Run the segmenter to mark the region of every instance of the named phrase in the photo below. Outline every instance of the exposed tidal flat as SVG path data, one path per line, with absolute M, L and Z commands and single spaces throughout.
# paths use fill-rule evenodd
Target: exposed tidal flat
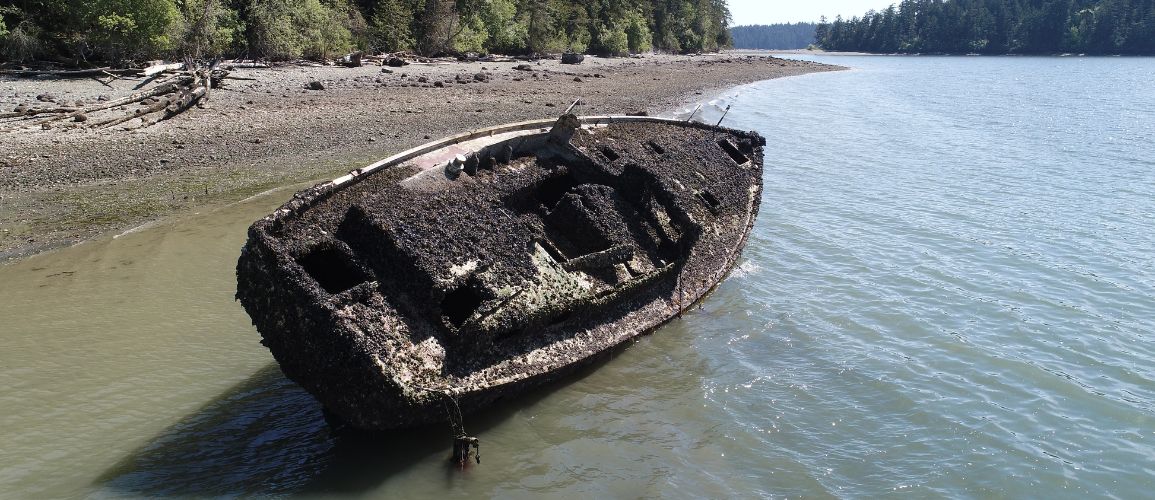
M 640 58 L 589 58 L 579 66 L 561 64 L 558 60 L 499 62 L 447 62 L 417 63 L 397 68 L 370 66 L 354 68 L 289 65 L 267 69 L 235 69 L 230 80 L 192 113 L 142 129 L 70 130 L 67 122 L 51 123 L 48 130 L 9 130 L 28 119 L 0 120 L 0 261 L 78 242 L 201 206 L 231 202 L 286 184 L 332 177 L 435 138 L 510 122 L 555 117 L 576 100 L 582 100 L 581 114 L 658 113 L 725 88 L 770 78 L 841 69 L 835 66 L 754 55 L 711 54 L 696 56 L 651 54 Z M 115 99 L 131 94 L 141 82 L 131 79 L 114 80 L 106 87 L 92 80 L 0 79 L 0 113 L 22 106 L 53 107 Z M 324 90 L 305 88 L 316 81 Z M 124 106 L 124 113 L 132 113 L 137 106 Z
M 1155 167 L 1149 155 L 1155 139 L 1155 60 L 1107 58 L 840 57 L 814 57 L 855 69 L 759 82 L 730 91 L 704 109 L 710 120 L 731 104 L 726 123 L 767 135 L 765 192 L 759 220 L 738 269 L 698 308 L 568 382 L 466 420 L 466 428 L 482 440 L 482 464 L 462 473 L 446 468 L 449 438 L 444 428 L 421 429 L 372 439 L 344 439 L 330 435 L 313 400 L 280 375 L 240 307 L 233 302 L 233 266 L 247 224 L 282 202 L 296 185 L 244 201 L 174 217 L 148 229 L 24 259 L 0 268 L 0 381 L 0 491 L 15 497 L 273 495 L 400 497 L 538 496 L 793 497 L 1146 497 L 1155 483 L 1155 351 L 1150 338 L 1155 299 Z

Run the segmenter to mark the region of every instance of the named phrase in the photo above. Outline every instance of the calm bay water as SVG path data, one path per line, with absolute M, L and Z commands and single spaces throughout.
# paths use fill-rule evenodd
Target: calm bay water
M 822 60 L 856 69 L 770 81 L 744 87 L 713 103 L 733 106 L 726 123 L 768 136 L 765 202 L 742 265 L 702 306 L 570 381 L 466 420 L 467 429 L 482 438 L 482 464 L 462 473 L 445 467 L 449 432 L 436 427 L 360 440 L 331 436 L 311 398 L 281 376 L 233 296 L 235 261 L 247 224 L 284 200 L 291 189 L 121 236 L 0 267 L 0 496 L 31 497 L 283 494 L 371 496 L 858 497 L 1148 497 L 1155 481 L 1155 167 L 1155 59 L 831 57 Z

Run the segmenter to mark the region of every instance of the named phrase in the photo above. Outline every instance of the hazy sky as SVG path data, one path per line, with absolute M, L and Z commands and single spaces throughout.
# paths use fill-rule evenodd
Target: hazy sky
M 860 16 L 870 9 L 881 10 L 892 4 L 897 4 L 900 0 L 728 0 L 728 4 L 733 17 L 733 25 L 766 24 L 797 22 L 816 22 L 823 14 L 832 20 L 837 14 L 845 17 Z

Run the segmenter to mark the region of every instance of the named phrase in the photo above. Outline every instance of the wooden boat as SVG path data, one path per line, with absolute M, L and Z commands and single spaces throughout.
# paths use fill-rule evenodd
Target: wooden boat
M 568 114 L 557 120 L 518 123 L 457 135 L 421 146 L 296 194 L 290 202 L 252 225 L 238 264 L 238 296 L 285 375 L 315 396 L 330 413 L 357 428 L 380 430 L 449 420 L 447 399 L 467 413 L 562 376 L 610 348 L 663 324 L 703 297 L 733 268 L 754 221 L 760 203 L 764 139 L 760 135 L 697 123 L 647 117 L 578 117 Z

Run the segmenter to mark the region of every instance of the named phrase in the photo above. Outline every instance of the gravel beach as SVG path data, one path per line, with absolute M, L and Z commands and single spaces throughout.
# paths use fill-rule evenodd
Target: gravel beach
M 263 69 L 235 69 L 231 75 L 255 80 L 229 80 L 226 88 L 215 90 L 205 105 L 147 128 L 131 130 L 24 130 L 0 132 L 0 261 L 14 259 L 132 227 L 180 211 L 238 200 L 279 186 L 329 178 L 432 139 L 472 129 L 516 121 L 558 116 L 575 98 L 584 101 L 577 114 L 665 113 L 711 97 L 725 88 L 761 80 L 843 68 L 771 57 L 722 53 L 699 56 L 648 55 L 641 58 L 587 58 L 582 65 L 563 65 L 554 60 L 526 63 L 418 63 L 396 68 L 369 65 L 360 68 L 292 66 Z M 116 80 L 106 86 L 91 79 L 64 80 L 0 79 L 0 111 L 8 111 L 47 93 L 57 103 L 90 102 L 129 95 L 140 80 Z M 311 81 L 320 81 L 325 90 L 306 90 Z M 0 129 L 9 128 L 17 122 L 2 121 Z

